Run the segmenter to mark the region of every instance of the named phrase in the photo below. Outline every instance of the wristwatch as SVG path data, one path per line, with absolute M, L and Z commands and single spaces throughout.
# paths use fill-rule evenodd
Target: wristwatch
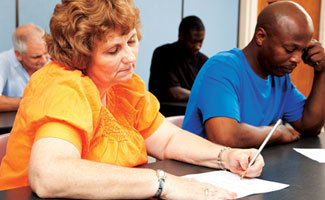
M 158 169 L 157 171 L 156 169 L 156 174 L 158 179 L 159 185 L 158 189 L 154 196 L 154 198 L 155 198 L 159 199 L 161 195 L 164 185 L 166 176 L 166 173 L 162 170 Z

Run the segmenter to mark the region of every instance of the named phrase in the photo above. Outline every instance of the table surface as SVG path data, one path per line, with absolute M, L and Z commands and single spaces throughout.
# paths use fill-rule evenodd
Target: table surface
M 16 111 L 11 111 L 13 112 L 0 112 L 0 134 L 3 133 L 10 132 L 11 129 L 15 119 L 16 113 Z
M 325 196 L 325 164 L 321 164 L 302 155 L 294 151 L 293 148 L 325 148 L 325 133 L 322 133 L 319 137 L 304 138 L 296 142 L 282 145 L 267 146 L 262 152 L 266 165 L 260 178 L 266 180 L 274 181 L 291 185 L 289 187 L 282 190 L 261 194 L 252 195 L 247 197 L 241 198 L 243 200 L 279 200 L 287 199 L 304 200 L 308 199 L 313 200 L 323 200 Z M 171 160 L 167 160 L 163 161 L 160 161 L 142 166 L 142 167 L 156 169 L 162 169 L 170 173 L 181 176 L 186 174 L 201 173 L 214 170 L 212 169 L 193 165 Z M 36 195 L 32 193 L 29 187 L 20 188 L 4 191 L 0 191 L 0 200 L 30 199 L 29 200 L 39 199 Z

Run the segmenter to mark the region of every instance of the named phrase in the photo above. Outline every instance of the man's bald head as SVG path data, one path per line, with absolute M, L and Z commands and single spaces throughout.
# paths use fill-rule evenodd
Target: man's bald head
M 31 24 L 25 24 L 27 25 L 23 25 L 17 28 L 13 35 L 12 39 L 13 41 L 14 49 L 21 53 L 25 53 L 27 50 L 27 43 L 44 43 L 44 38 L 43 40 L 44 33 L 45 33 L 43 29 L 38 26 Z
M 273 3 L 264 8 L 258 17 L 257 25 L 256 25 L 254 37 L 247 47 L 244 48 L 244 52 L 247 57 L 250 64 L 255 72 L 262 78 L 266 79 L 268 75 L 283 76 L 286 74 L 291 73 L 297 65 L 302 60 L 302 56 L 312 39 L 314 30 L 312 20 L 306 11 L 299 5 L 293 2 L 287 1 L 282 1 Z
M 276 35 L 274 34 L 279 34 L 284 31 L 290 33 L 294 29 L 298 27 L 300 31 L 306 32 L 306 34 L 313 34 L 313 25 L 312 20 L 308 13 L 298 4 L 293 2 L 287 1 L 283 1 L 281 2 L 276 2 L 271 4 L 261 11 L 258 17 L 256 28 L 257 29 L 260 27 L 265 29 L 269 36 Z

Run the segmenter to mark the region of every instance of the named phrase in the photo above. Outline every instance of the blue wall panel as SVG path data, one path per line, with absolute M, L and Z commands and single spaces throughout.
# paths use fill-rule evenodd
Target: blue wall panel
M 148 0 L 135 0 L 135 5 L 139 8 L 142 25 L 142 40 L 140 41 L 140 45 L 138 59 L 135 71 L 145 82 L 148 87 L 148 80 L 149 82 L 150 68 L 152 54 L 155 48 L 162 45 L 162 44 L 169 43 L 176 41 L 178 36 L 178 26 L 181 19 L 181 0 L 154 0 L 156 1 Z
M 182 0 L 134 0 L 135 4 L 139 8 L 142 25 L 142 30 L 143 36 L 140 42 L 139 55 L 135 72 L 148 84 L 152 54 L 155 48 L 166 43 L 171 43 L 177 40 L 178 36 L 178 27 L 181 20 L 182 8 Z M 206 37 L 201 51 L 210 57 L 219 51 L 236 47 L 237 43 L 238 21 L 238 12 L 239 0 L 184 0 L 184 16 L 191 15 L 196 15 L 200 17 L 205 25 L 206 29 Z M 19 0 L 19 25 L 31 23 L 37 24 L 49 32 L 49 22 L 55 6 L 61 0 Z M 11 48 L 11 36 L 15 28 L 15 0 L 1 0 L 0 13 L 0 51 Z
M 237 47 L 238 33 L 238 20 L 239 0 L 204 0 L 200 1 L 196 0 L 185 0 L 184 7 L 184 16 L 192 15 L 196 15 L 201 18 L 205 26 L 206 30 L 206 34 L 204 42 L 201 51 L 210 57 L 216 53 L 223 50 L 227 50 L 232 48 Z
M 49 32 L 49 22 L 55 7 L 55 5 L 61 2 L 60 0 L 19 0 L 19 25 L 27 24 L 32 23 L 37 25 L 43 28 L 47 32 Z
M 15 1 L 13 0 L 1 0 L 0 13 L 0 52 L 10 49 L 12 46 L 12 42 L 11 38 L 12 34 L 15 30 Z

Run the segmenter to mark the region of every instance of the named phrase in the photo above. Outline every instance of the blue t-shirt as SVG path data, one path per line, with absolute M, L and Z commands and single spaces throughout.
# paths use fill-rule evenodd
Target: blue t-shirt
M 281 77 L 273 76 L 269 75 L 267 80 L 261 78 L 253 71 L 248 63 L 244 54 L 240 49 L 235 48 L 229 51 L 221 52 L 210 58 L 203 66 L 195 80 L 187 107 L 185 117 L 183 124 L 183 128 L 200 136 L 206 138 L 206 134 L 204 124 L 207 119 L 214 117 L 227 117 L 235 119 L 240 123 L 246 123 L 255 126 L 266 126 L 276 122 L 280 118 L 288 122 L 293 122 L 301 118 L 306 98 L 300 93 L 292 83 L 289 74 Z
M 0 53 L 0 95 L 10 96 L 11 97 L 22 97 L 23 92 L 26 85 L 30 78 L 27 72 L 23 67 L 19 61 L 17 59 L 13 49 L 10 49 L 10 50 Z

